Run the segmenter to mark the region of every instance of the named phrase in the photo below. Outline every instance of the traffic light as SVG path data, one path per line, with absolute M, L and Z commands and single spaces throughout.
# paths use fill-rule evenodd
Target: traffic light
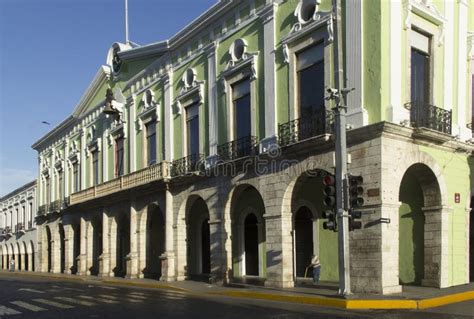
M 323 181 L 324 189 L 323 188 L 324 200 L 323 199 L 324 205 L 333 210 L 335 210 L 336 206 L 336 194 L 335 179 L 334 175 L 329 174 L 323 177 Z
M 353 211 L 352 208 L 349 212 L 349 231 L 352 231 L 356 229 L 361 229 L 362 227 L 362 223 L 360 220 L 362 216 L 362 213 L 359 211 Z
M 363 177 L 361 176 L 356 176 L 350 175 L 348 176 L 349 182 L 349 205 L 350 209 L 355 209 L 363 206 L 364 204 L 364 200 L 362 196 L 364 192 L 364 188 L 362 187 L 363 181 Z
M 326 210 L 328 211 L 324 211 L 322 217 L 328 220 L 323 223 L 323 229 L 335 231 L 337 231 L 337 227 L 336 218 L 335 212 L 330 210 Z

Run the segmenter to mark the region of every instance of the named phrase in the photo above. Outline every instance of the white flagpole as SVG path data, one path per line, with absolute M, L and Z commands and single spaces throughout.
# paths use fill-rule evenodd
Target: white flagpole
M 128 0 L 125 0 L 125 38 L 126 44 L 129 44 L 129 34 L 128 17 Z

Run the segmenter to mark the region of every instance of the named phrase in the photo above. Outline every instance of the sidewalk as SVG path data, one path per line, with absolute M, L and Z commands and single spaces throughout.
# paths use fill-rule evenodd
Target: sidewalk
M 59 280 L 66 280 L 87 282 L 91 283 L 157 289 L 175 290 L 185 292 L 192 295 L 208 295 L 256 299 L 305 304 L 309 304 L 348 309 L 426 309 L 469 300 L 474 300 L 474 283 L 442 289 L 434 288 L 405 286 L 402 293 L 384 296 L 368 294 L 356 294 L 345 297 L 337 296 L 337 285 L 333 283 L 325 283 L 315 286 L 307 286 L 281 289 L 241 284 L 235 284 L 226 287 L 195 281 L 164 282 L 148 279 L 131 279 L 72 275 L 29 272 L 14 272 L 0 271 L 0 276 L 22 276 L 42 278 L 53 278 Z

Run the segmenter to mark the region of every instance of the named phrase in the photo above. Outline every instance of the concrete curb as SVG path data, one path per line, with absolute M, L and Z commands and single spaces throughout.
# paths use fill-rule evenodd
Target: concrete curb
M 362 310 L 376 309 L 381 310 L 386 309 L 412 309 L 416 310 L 427 309 L 465 301 L 474 300 L 474 290 L 437 297 L 417 300 L 413 299 L 347 299 L 326 297 L 293 295 L 234 290 L 231 289 L 227 290 L 223 289 L 217 292 L 201 291 L 196 291 L 167 284 L 116 280 L 107 278 L 100 278 L 92 280 L 88 277 L 76 276 L 54 276 L 44 273 L 15 273 L 0 272 L 0 274 L 6 274 L 16 276 L 22 276 L 46 278 L 54 278 L 58 280 L 87 282 L 99 284 L 97 283 L 119 286 L 138 287 L 142 288 L 172 290 L 184 292 L 190 295 L 199 296 L 206 295 L 265 300 L 281 302 L 315 305 L 345 309 Z

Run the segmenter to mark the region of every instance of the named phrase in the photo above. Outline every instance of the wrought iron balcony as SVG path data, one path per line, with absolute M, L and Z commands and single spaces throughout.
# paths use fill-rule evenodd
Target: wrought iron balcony
M 445 110 L 435 106 L 422 102 L 418 102 L 414 102 L 406 103 L 405 106 L 410 112 L 410 118 L 411 126 L 417 128 L 426 128 L 430 129 L 447 134 L 451 134 L 452 130 L 452 110 Z
M 24 225 L 23 223 L 17 223 L 19 224 L 15 225 L 15 233 L 21 233 L 19 232 L 23 233 L 25 232 Z
M 217 149 L 219 160 L 224 161 L 229 161 L 248 156 L 252 156 L 257 155 L 257 137 L 253 136 L 248 136 L 243 138 L 242 138 L 226 143 L 219 145 Z
M 61 202 L 60 200 L 56 200 L 54 201 L 52 201 L 54 202 L 50 203 L 50 206 L 49 211 L 51 212 L 55 212 L 59 213 L 61 210 Z
M 48 209 L 48 205 L 47 204 L 39 206 L 38 211 L 38 216 L 43 216 L 47 214 Z
M 71 194 L 70 199 L 70 205 L 74 205 L 97 198 L 103 197 L 110 194 L 124 190 L 129 189 L 157 181 L 162 180 L 168 176 L 168 162 L 162 162 L 157 164 L 151 165 L 138 171 L 127 174 L 106 182 L 75 193 Z
M 193 154 L 174 161 L 172 163 L 170 172 L 171 176 L 178 176 L 190 174 L 194 172 L 200 172 L 204 170 L 205 166 L 205 155 L 198 153 L 197 154 Z
M 28 229 L 34 228 L 33 227 L 32 221 L 28 221 Z
M 12 232 L 10 227 L 8 226 L 6 227 L 5 227 L 4 231 L 4 235 L 8 237 L 12 235 Z
M 333 110 L 322 109 L 321 110 L 314 112 L 309 116 L 306 116 L 278 125 L 279 142 L 280 146 L 284 146 L 292 144 L 317 136 L 325 134 L 329 134 L 333 132 L 334 116 Z

